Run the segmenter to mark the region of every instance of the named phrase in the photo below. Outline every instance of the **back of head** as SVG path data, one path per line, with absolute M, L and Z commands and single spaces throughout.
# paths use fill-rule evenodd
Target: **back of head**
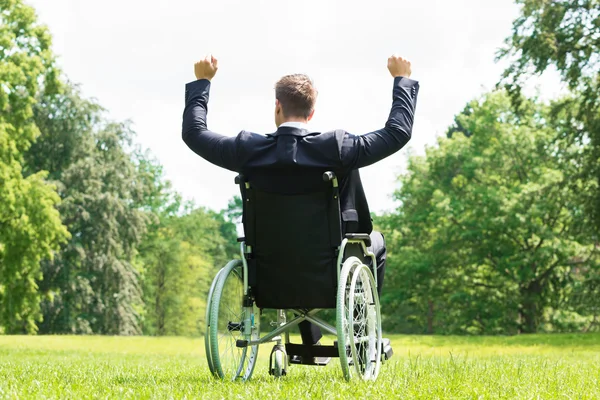
M 282 77 L 275 85 L 275 94 L 283 113 L 283 117 L 287 119 L 293 118 L 302 119 L 310 119 L 314 111 L 317 95 L 317 91 L 312 80 L 307 75 L 301 74 L 293 74 Z

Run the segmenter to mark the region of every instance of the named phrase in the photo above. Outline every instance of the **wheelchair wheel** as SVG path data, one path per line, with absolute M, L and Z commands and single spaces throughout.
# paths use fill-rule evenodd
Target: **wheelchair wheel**
M 365 380 L 375 380 L 379 372 L 381 361 L 381 343 L 382 337 L 380 307 L 373 276 L 368 266 L 364 265 L 357 257 L 351 257 L 344 262 L 340 276 L 337 301 L 337 313 L 338 347 L 342 371 L 345 379 L 350 380 L 354 373 Z M 351 361 L 354 368 L 349 367 Z
M 214 364 L 212 360 L 210 340 L 210 314 L 214 289 L 221 273 L 225 269 L 223 268 L 218 271 L 218 272 L 212 282 L 208 295 L 206 306 L 205 329 L 204 333 L 205 351 L 207 361 L 211 374 L 215 374 Z
M 379 372 L 381 360 L 381 343 L 382 339 L 380 306 L 373 276 L 368 266 L 363 264 L 353 271 L 350 291 L 348 311 L 353 313 L 348 318 L 352 317 L 352 325 L 354 334 L 350 336 L 351 352 L 357 374 L 365 380 L 375 380 Z
M 258 315 L 258 311 L 254 305 L 252 309 L 252 315 L 247 315 L 247 311 L 243 304 L 243 269 L 241 260 L 235 260 L 228 263 L 220 273 L 214 288 L 212 303 L 210 307 L 210 328 L 209 332 L 210 352 L 215 375 L 226 380 L 234 380 L 239 379 L 246 382 L 251 376 L 257 361 L 258 345 L 240 348 L 236 346 L 236 340 L 257 340 L 259 335 L 259 319 L 254 320 L 254 315 Z M 245 325 L 249 323 L 253 326 L 249 329 Z
M 285 351 L 285 347 L 280 344 L 274 346 L 271 356 L 270 363 L 271 367 L 269 372 L 276 378 L 279 378 L 287 374 L 286 368 L 287 360 L 287 355 Z

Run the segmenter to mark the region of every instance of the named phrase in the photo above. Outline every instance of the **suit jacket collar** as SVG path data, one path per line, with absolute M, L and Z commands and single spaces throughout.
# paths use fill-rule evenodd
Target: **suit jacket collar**
M 310 135 L 311 133 L 313 133 L 306 129 L 302 128 L 293 127 L 287 126 L 280 126 L 275 133 L 268 135 L 269 136 L 297 136 L 302 137 Z

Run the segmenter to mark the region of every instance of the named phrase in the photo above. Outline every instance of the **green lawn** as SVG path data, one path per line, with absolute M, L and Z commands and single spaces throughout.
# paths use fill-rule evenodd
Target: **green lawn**
M 275 398 L 287 399 L 314 398 L 387 398 L 429 398 L 586 399 L 600 399 L 600 335 L 537 335 L 514 337 L 458 337 L 392 336 L 395 355 L 391 362 L 385 364 L 377 382 L 344 382 L 337 359 L 325 367 L 292 366 L 289 375 L 277 381 L 266 373 L 269 346 L 261 347 L 262 358 L 250 383 L 234 383 L 217 381 L 210 377 L 205 361 L 203 339 L 130 337 L 40 336 L 0 336 L 0 398 L 204 398 L 208 399 Z

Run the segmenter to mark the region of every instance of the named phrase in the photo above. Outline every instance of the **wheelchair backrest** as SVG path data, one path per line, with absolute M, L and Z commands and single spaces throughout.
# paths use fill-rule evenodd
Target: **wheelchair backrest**
M 249 281 L 257 306 L 261 308 L 335 308 L 337 281 L 337 251 L 341 241 L 341 226 L 339 206 L 339 193 L 336 180 L 315 182 L 310 189 L 299 193 L 287 194 L 262 190 L 240 175 L 239 179 L 244 206 L 243 211 L 243 221 L 246 245 L 250 246 L 251 252 L 248 257 Z

